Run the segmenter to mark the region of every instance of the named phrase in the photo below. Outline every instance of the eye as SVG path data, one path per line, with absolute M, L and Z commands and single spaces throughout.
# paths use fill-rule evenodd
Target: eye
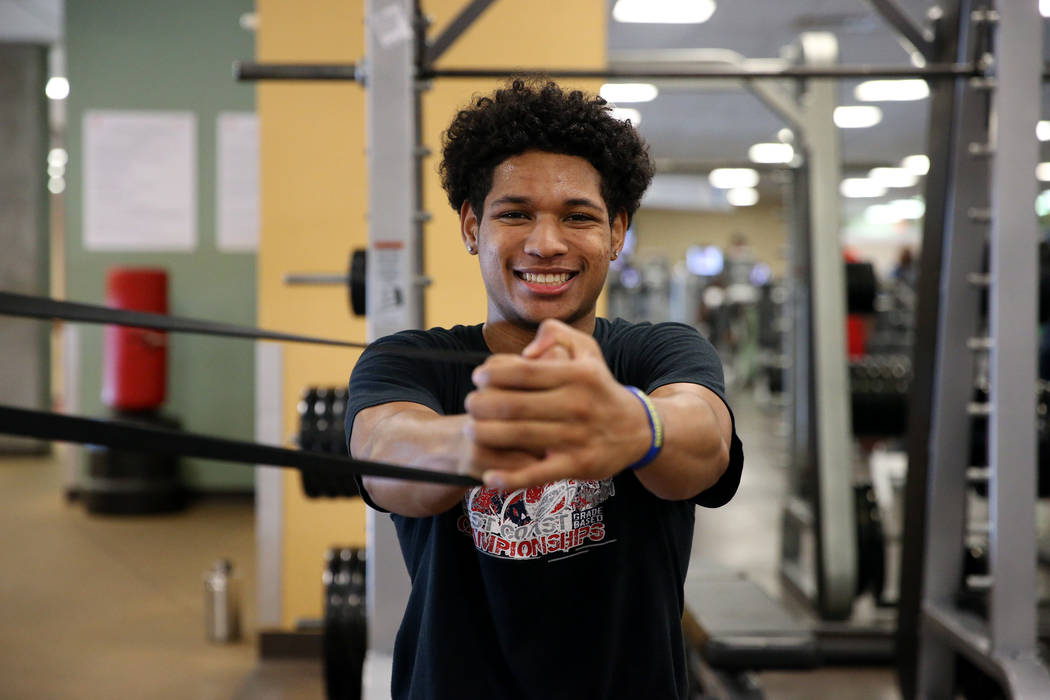
M 567 221 L 580 223 L 597 221 L 596 217 L 590 214 L 581 212 L 576 212 L 566 216 Z
M 527 213 L 519 210 L 509 210 L 495 214 L 495 219 L 514 220 L 527 219 Z

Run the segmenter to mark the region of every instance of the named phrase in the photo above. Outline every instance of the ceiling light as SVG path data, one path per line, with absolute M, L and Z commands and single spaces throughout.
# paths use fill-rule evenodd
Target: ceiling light
M 794 156 L 794 149 L 789 143 L 756 143 L 749 148 L 748 155 L 749 159 L 753 162 L 766 164 L 779 163 L 787 163 L 791 162 Z
M 911 187 L 918 183 L 918 176 L 912 172 L 904 168 L 879 167 L 871 170 L 868 176 L 871 180 L 887 188 L 894 188 Z
M 881 111 L 878 107 L 866 105 L 858 106 L 840 106 L 835 108 L 833 116 L 834 122 L 839 128 L 864 128 L 873 126 L 881 121 L 882 115 Z
M 867 102 L 898 101 L 914 101 L 929 97 L 929 88 L 927 82 L 922 79 L 906 79 L 904 80 L 873 80 L 862 82 L 854 88 L 854 96 L 858 101 Z
M 1050 17 L 1050 0 L 1039 0 L 1039 11 L 1042 17 Z
M 51 165 L 65 166 L 68 162 L 68 152 L 63 148 L 51 148 L 47 157 L 47 162 Z
M 56 76 L 50 78 L 46 84 L 45 89 L 45 93 L 48 98 L 54 100 L 62 100 L 69 96 L 70 88 L 68 81 L 65 77 Z
M 1050 141 L 1050 120 L 1042 120 L 1037 123 L 1036 134 L 1039 141 Z
M 658 95 L 658 90 L 655 85 L 646 83 L 606 83 L 601 88 L 599 93 L 606 101 L 617 104 L 621 103 L 648 102 L 654 100 Z
M 707 21 L 716 9 L 715 2 L 711 0 L 617 0 L 613 10 L 613 17 L 616 21 L 626 23 L 666 23 L 670 24 L 691 23 L 702 23 Z
M 870 198 L 883 196 L 886 192 L 886 188 L 882 185 L 872 180 L 865 178 L 849 178 L 842 180 L 840 186 L 840 192 L 843 197 L 850 198 Z
M 864 213 L 864 217 L 867 223 L 875 225 L 892 225 L 902 221 L 898 211 L 888 204 L 877 204 L 867 207 Z
M 916 220 L 922 218 L 925 212 L 924 200 L 917 198 L 910 198 L 891 201 L 889 205 L 896 213 L 900 219 L 911 220 Z
M 736 207 L 742 207 L 751 206 L 757 203 L 759 199 L 759 194 L 757 190 L 749 187 L 739 187 L 729 189 L 726 193 L 726 199 L 729 204 Z
M 914 174 L 920 176 L 926 175 L 929 170 L 930 162 L 928 156 L 922 154 L 910 155 L 901 160 L 901 167 Z
M 756 170 L 748 168 L 719 168 L 711 171 L 709 175 L 709 181 L 712 186 L 721 189 L 746 188 L 755 187 L 759 181 L 759 175 Z
M 641 124 L 641 116 L 639 111 L 632 108 L 615 107 L 611 109 L 611 115 L 615 118 L 621 121 L 629 121 L 636 128 Z
M 1038 217 L 1047 216 L 1050 212 L 1050 190 L 1044 190 L 1036 197 L 1035 208 Z
M 1042 162 L 1037 165 L 1036 170 L 1036 176 L 1039 181 L 1050 181 L 1050 162 Z
M 792 130 L 785 127 L 780 129 L 777 133 L 777 137 L 780 142 L 790 144 L 794 142 L 795 136 Z

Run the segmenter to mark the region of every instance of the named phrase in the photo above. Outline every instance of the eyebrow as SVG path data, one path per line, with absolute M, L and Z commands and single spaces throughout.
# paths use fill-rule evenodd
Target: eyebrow
M 528 204 L 532 201 L 529 197 L 514 195 L 506 195 L 490 202 L 490 207 L 495 207 L 507 204 Z M 569 198 L 562 203 L 567 206 L 584 206 L 600 211 L 604 208 L 594 201 L 587 198 Z

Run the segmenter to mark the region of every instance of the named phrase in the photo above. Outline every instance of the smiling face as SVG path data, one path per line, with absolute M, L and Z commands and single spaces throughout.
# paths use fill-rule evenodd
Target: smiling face
M 492 184 L 479 219 L 467 201 L 460 210 L 462 238 L 469 249 L 477 250 L 488 298 L 487 326 L 510 325 L 531 332 L 544 319 L 555 318 L 588 333 L 593 329 L 596 302 L 605 281 L 609 263 L 622 248 L 627 217 L 623 211 L 611 219 L 601 194 L 601 176 L 588 161 L 580 157 L 531 150 L 503 161 L 493 172 Z

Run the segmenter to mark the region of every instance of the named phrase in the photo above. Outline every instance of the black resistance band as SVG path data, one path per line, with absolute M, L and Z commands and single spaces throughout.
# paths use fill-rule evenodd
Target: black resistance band
M 124 422 L 93 419 L 50 412 L 0 405 L 0 433 L 47 440 L 65 441 L 132 451 L 205 458 L 252 465 L 264 465 L 295 468 L 303 471 L 338 477 L 346 477 L 354 474 L 470 487 L 480 485 L 481 481 L 472 476 L 445 473 L 278 447 L 249 442 L 218 438 Z
M 50 320 L 137 327 L 165 331 L 239 338 L 303 343 L 365 349 L 371 344 L 264 330 L 252 327 L 145 312 L 126 310 L 0 291 L 0 315 L 5 315 Z M 479 365 L 489 356 L 485 353 L 410 347 L 384 344 L 375 346 L 374 350 L 405 357 L 461 364 Z
M 0 433 L 40 439 L 64 441 L 136 451 L 214 459 L 244 464 L 289 467 L 336 477 L 346 477 L 354 474 L 464 486 L 481 485 L 480 480 L 470 476 L 434 472 L 427 470 L 213 437 L 122 422 L 94 419 L 51 412 L 0 405 Z M 369 344 L 269 331 L 251 327 L 86 304 L 0 291 L 0 315 L 62 321 L 127 326 L 166 331 L 260 340 L 281 341 L 367 349 Z M 383 344 L 373 350 L 410 358 L 460 364 L 479 365 L 488 357 L 487 353 L 420 348 Z

